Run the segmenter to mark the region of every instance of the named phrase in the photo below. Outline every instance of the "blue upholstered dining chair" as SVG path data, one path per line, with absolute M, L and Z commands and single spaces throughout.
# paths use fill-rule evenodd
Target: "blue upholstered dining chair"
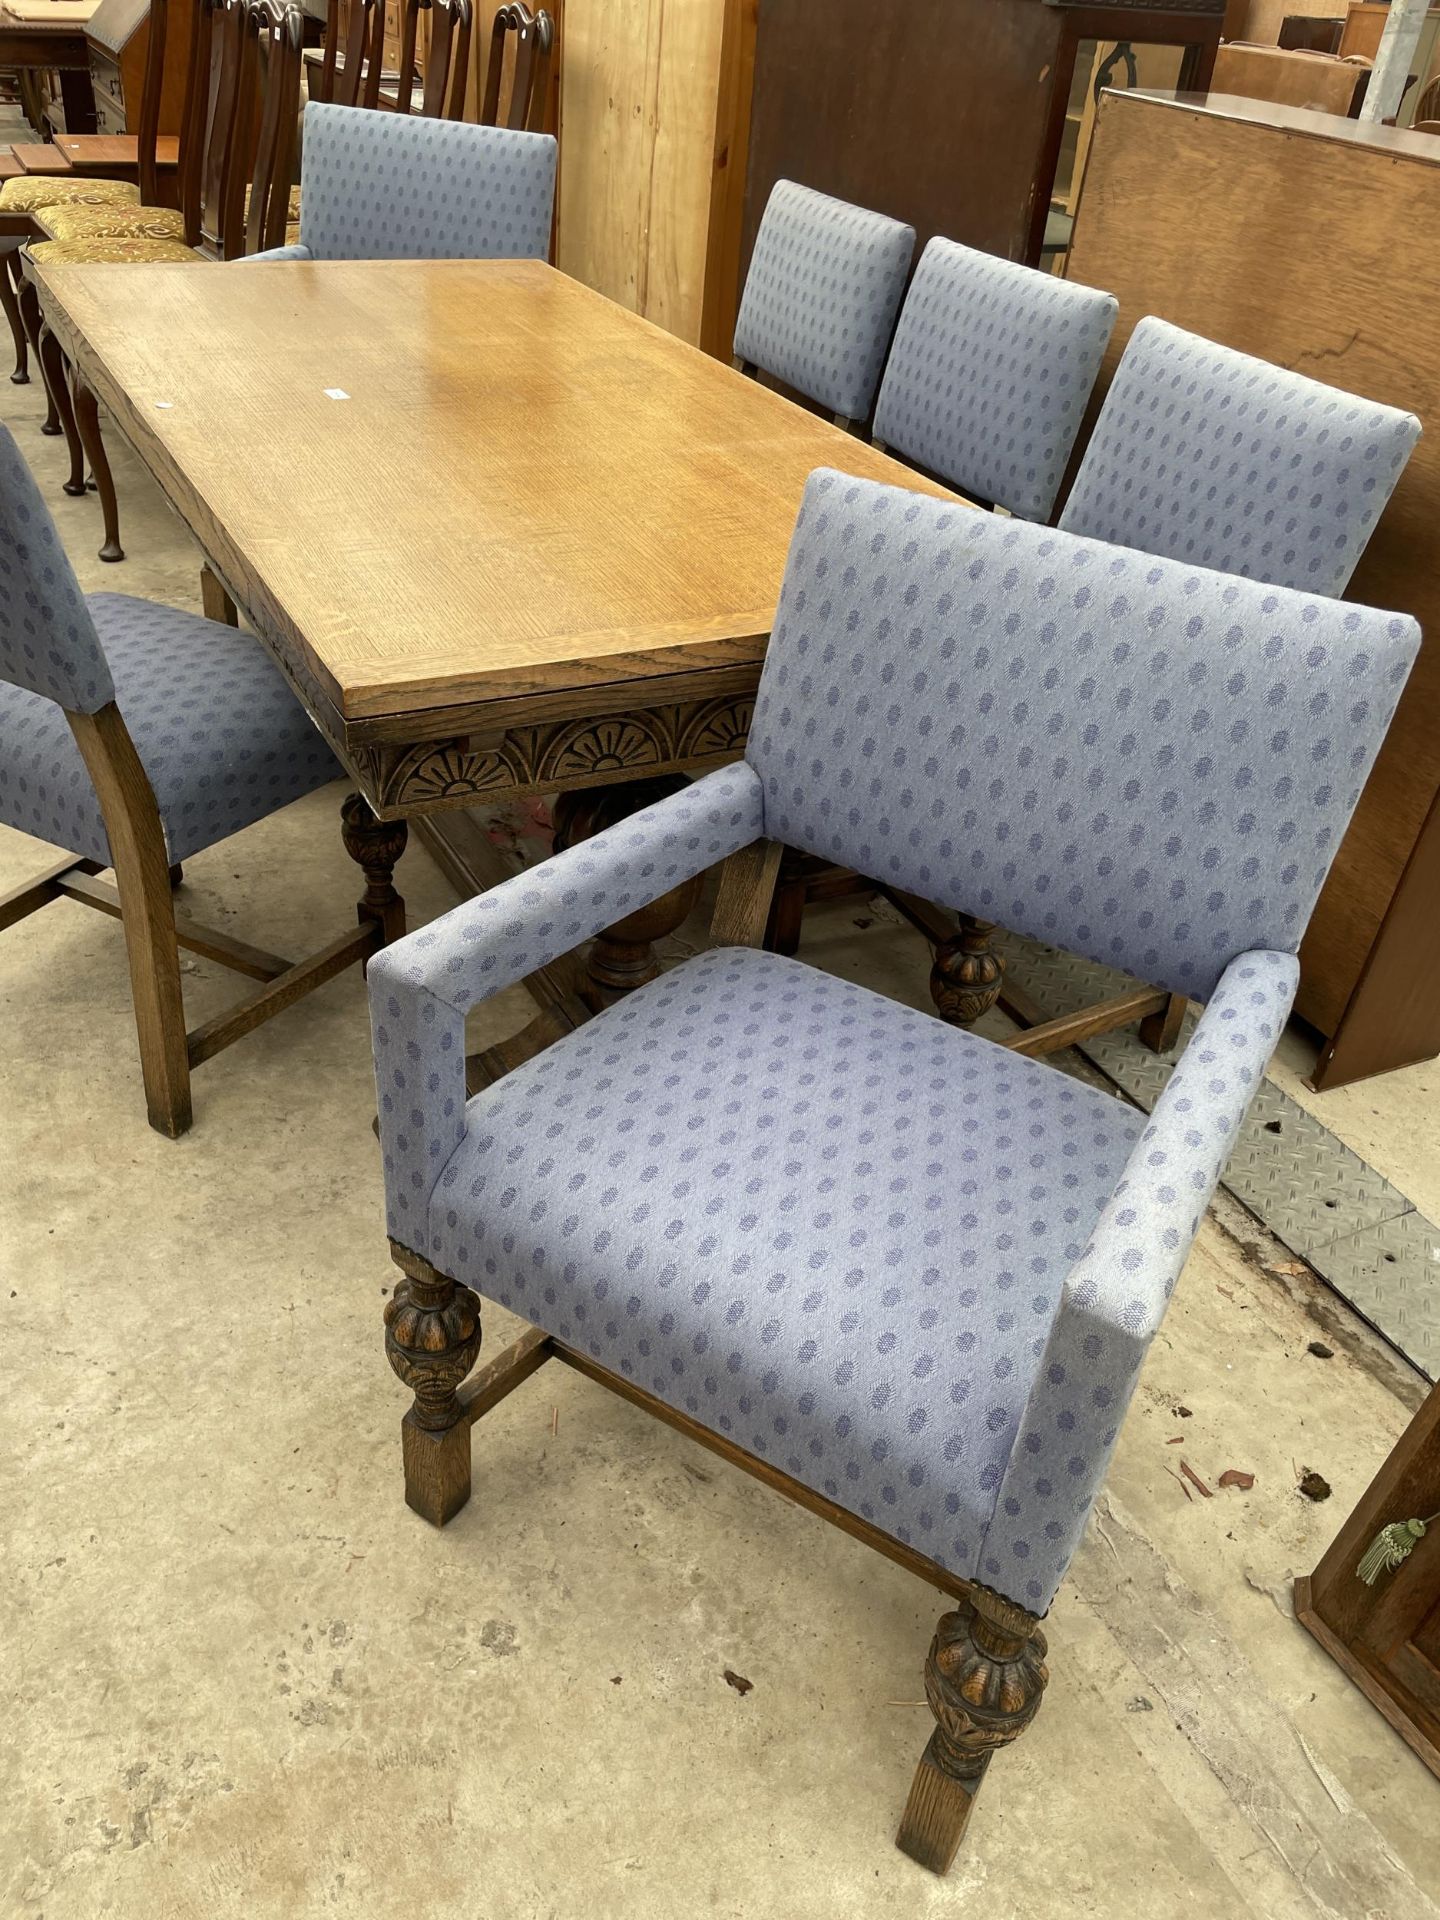
M 357 794 L 344 803 L 344 839 L 368 879 L 360 925 L 298 964 L 175 916 L 172 896 L 184 861 L 337 778 L 343 771 L 276 669 L 249 634 L 166 606 L 115 594 L 82 595 L 45 505 L 8 429 L 0 427 L 0 823 L 69 851 L 66 858 L 0 898 L 0 931 L 53 900 L 66 897 L 119 916 L 124 926 L 148 1114 L 152 1127 L 174 1138 L 191 1124 L 190 1069 L 403 929 L 403 908 L 389 874 L 404 844 L 405 826 L 379 826 Z M 263 983 L 251 997 L 186 1034 L 177 948 L 191 949 Z M 116 886 L 96 877 L 113 866 Z
M 279 260 L 546 258 L 549 249 L 556 173 L 557 141 L 547 135 L 311 102 L 304 113 L 299 243 L 251 255 L 249 263 Z
M 1336 389 L 1148 317 L 1138 323 L 1122 355 L 1059 522 L 1066 530 L 1271 583 L 1328 595 L 1342 594 L 1422 430 L 1413 414 Z
M 387 1311 L 387 1354 L 415 1397 L 403 1425 L 407 1500 L 441 1524 L 469 1497 L 471 1422 L 551 1356 L 612 1386 L 957 1596 L 930 1649 L 925 1686 L 936 1720 L 900 1829 L 900 1845 L 936 1870 L 949 1866 L 990 1755 L 1024 1730 L 1046 1684 L 1041 1623 L 1081 1537 L 1145 1354 L 1293 999 L 1299 938 L 1418 648 L 1413 620 L 1245 582 L 823 471 L 806 485 L 745 757 L 388 947 L 369 967 L 389 1236 L 404 1277 Z M 1209 1002 L 1150 1117 L 1043 1064 L 756 946 L 783 842 L 951 905 L 987 899 L 1017 928 Z M 465 1011 L 722 859 L 715 949 L 683 962 L 466 1101 Z M 480 1346 L 478 1290 L 532 1322 L 535 1330 L 460 1393 Z
M 765 372 L 821 407 L 847 428 L 868 418 L 914 251 L 915 231 L 907 225 L 783 179 L 773 188 L 756 236 L 738 314 L 733 347 L 736 365 L 746 373 Z
M 1114 296 L 936 237 L 927 244 L 906 296 L 876 404 L 874 440 L 952 484 L 972 500 L 1004 507 L 1022 519 L 1048 520 L 1119 308 Z

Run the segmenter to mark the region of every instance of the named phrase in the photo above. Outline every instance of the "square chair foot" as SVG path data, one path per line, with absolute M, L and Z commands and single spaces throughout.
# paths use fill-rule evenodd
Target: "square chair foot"
M 406 1502 L 420 1517 L 441 1528 L 467 1504 L 471 1493 L 471 1435 L 469 1418 L 461 1418 L 456 1424 L 440 1432 L 421 1427 L 411 1411 L 402 1420 L 402 1445 Z
M 925 1867 L 941 1876 L 948 1872 L 963 1839 L 983 1776 L 984 1765 L 974 1779 L 964 1783 L 945 1773 L 936 1759 L 936 1738 L 932 1735 L 917 1768 L 895 1842 L 900 1850 Z

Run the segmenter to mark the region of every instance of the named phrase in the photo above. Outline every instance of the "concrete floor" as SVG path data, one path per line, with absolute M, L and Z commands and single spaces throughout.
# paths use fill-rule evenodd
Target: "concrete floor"
M 1036 1726 L 993 1767 L 962 1858 L 944 1883 L 912 1866 L 890 1840 L 928 1725 L 919 1668 L 941 1601 L 931 1590 L 572 1373 L 547 1369 L 476 1430 L 476 1498 L 443 1536 L 422 1526 L 400 1499 L 398 1424 L 405 1399 L 381 1355 L 380 1310 L 392 1274 L 382 1236 L 364 991 L 352 972 L 198 1073 L 195 1132 L 171 1145 L 144 1126 L 121 939 L 110 921 L 61 903 L 0 939 L 0 1203 L 5 1549 L 0 1624 L 0 1916 L 63 1920 L 359 1915 L 365 1920 L 846 1915 L 1414 1917 L 1440 1913 L 1440 1787 L 1290 1617 L 1289 1578 L 1313 1565 L 1418 1402 L 1422 1383 L 1306 1277 L 1264 1272 L 1284 1257 L 1257 1229 L 1207 1224 L 1147 1367 L 1100 1510 L 1049 1622 L 1053 1681 Z M 339 786 L 188 865 L 187 908 L 283 952 L 318 944 L 350 917 L 356 879 L 335 834 Z M 0 405 L 41 477 L 86 583 L 196 605 L 196 558 L 183 531 L 116 446 L 129 562 L 98 566 L 98 508 L 59 493 L 60 444 L 40 438 L 38 389 L 0 386 Z M 912 938 L 849 902 L 810 923 L 808 956 L 924 1003 L 924 952 Z M 1367 1085 L 1353 1138 L 1402 1151 L 1417 1182 L 1440 1177 L 1428 1070 Z M 400 869 L 416 923 L 452 903 L 421 852 Z M 1254 1491 L 1189 1500 L 1174 1473 L 1181 1453 L 1211 1485 L 1232 1465 L 1255 1473 Z M 225 1002 L 234 985 L 206 963 L 186 962 L 192 1019 Z M 0 831 L 0 891 L 48 858 L 37 843 Z M 1316 1507 L 1295 1490 L 1305 1467 L 1323 1471 L 1335 1496 Z M 515 993 L 489 1014 L 493 1034 L 525 1015 Z M 517 1324 L 492 1310 L 486 1342 L 496 1352 Z M 1333 1359 L 1305 1351 L 1323 1327 Z

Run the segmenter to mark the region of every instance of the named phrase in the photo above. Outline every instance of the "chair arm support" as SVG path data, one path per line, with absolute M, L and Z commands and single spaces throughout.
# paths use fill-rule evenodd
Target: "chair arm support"
M 280 261 L 308 261 L 314 258 L 312 251 L 302 243 L 293 243 L 239 258 L 238 264 L 250 264 Z
M 1068 1567 L 1105 1474 L 1139 1371 L 1293 1002 L 1300 968 L 1290 952 L 1260 951 L 1241 955 L 1227 967 L 1147 1123 L 1087 1245 L 1068 1276 L 1007 1464 L 981 1556 L 982 1579 L 1035 1613 L 1047 1609 Z
M 763 834 L 762 788 L 749 765 L 739 761 L 546 860 L 383 950 L 369 962 L 368 979 L 390 1237 L 423 1254 L 429 1252 L 428 1206 L 435 1184 L 465 1135 L 464 1016 L 471 1007 L 530 974 Z

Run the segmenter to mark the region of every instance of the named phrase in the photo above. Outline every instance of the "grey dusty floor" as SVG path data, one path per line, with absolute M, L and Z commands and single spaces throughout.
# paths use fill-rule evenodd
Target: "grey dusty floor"
M 546 1370 L 477 1430 L 475 1500 L 442 1536 L 413 1519 L 400 1500 L 398 1426 L 404 1398 L 381 1357 L 380 1311 L 391 1274 L 382 1237 L 363 988 L 348 975 L 199 1073 L 194 1134 L 170 1145 L 143 1125 L 122 947 L 113 924 L 65 903 L 0 939 L 0 1300 L 4 1330 L 0 1776 L 0 1916 L 69 1920 L 355 1915 L 375 1920 L 565 1916 L 1172 1915 L 1420 1919 L 1440 1901 L 1440 1786 L 1290 1619 L 1289 1578 L 1312 1565 L 1417 1403 L 1421 1383 L 1303 1277 L 1252 1227 L 1207 1225 L 1146 1371 L 1100 1512 L 1050 1620 L 1053 1684 L 1035 1728 L 993 1767 L 963 1858 L 943 1883 L 898 1856 L 890 1839 L 928 1724 L 918 1671 L 940 1602 L 931 1590 L 575 1376 Z M 282 950 L 317 944 L 350 916 L 356 881 L 335 834 L 339 787 L 190 864 L 189 909 Z M 0 386 L 0 405 L 38 469 L 87 583 L 195 605 L 197 560 L 184 534 L 117 446 L 129 562 L 98 566 L 98 508 L 59 494 L 59 443 L 40 439 L 38 389 Z M 1440 1172 L 1431 1069 L 1323 1102 L 1323 1115 L 1434 1213 Z M 810 924 L 809 957 L 924 1003 L 925 954 L 909 936 L 849 904 Z M 401 879 L 417 922 L 451 903 L 423 854 L 410 852 Z M 1254 1491 L 1188 1500 L 1174 1470 L 1182 1454 L 1212 1486 L 1227 1466 L 1255 1473 Z M 37 844 L 0 832 L 0 890 L 47 858 Z M 194 1014 L 231 992 L 207 964 L 186 965 Z M 1315 1507 L 1295 1491 L 1305 1467 L 1323 1471 L 1335 1497 Z M 497 1310 L 487 1324 L 492 1352 L 513 1330 Z M 515 1025 L 525 1006 L 513 995 L 491 1019 Z M 1334 1358 L 1306 1354 L 1322 1328 Z

